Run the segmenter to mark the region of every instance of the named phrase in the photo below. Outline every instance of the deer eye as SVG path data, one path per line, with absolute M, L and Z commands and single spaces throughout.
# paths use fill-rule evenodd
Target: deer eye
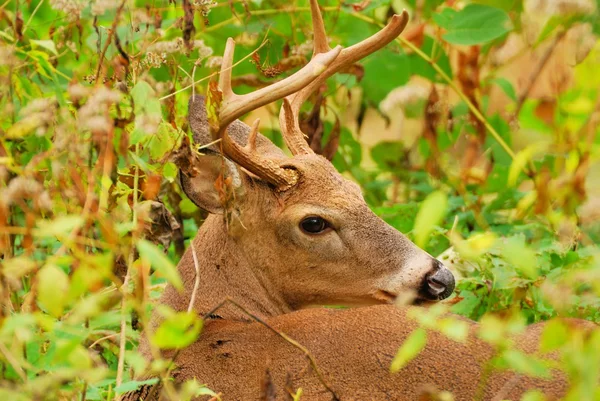
M 308 234 L 316 234 L 320 233 L 324 231 L 330 227 L 327 221 L 320 217 L 316 216 L 310 216 L 302 220 L 300 224 L 302 231 Z

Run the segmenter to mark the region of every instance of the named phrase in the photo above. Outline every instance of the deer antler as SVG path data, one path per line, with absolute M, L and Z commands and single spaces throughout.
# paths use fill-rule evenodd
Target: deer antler
M 249 138 L 249 143 L 247 147 L 243 147 L 229 137 L 226 131 L 229 124 L 246 113 L 296 92 L 309 84 L 325 71 L 330 64 L 340 55 L 341 50 L 340 46 L 314 56 L 308 64 L 296 73 L 274 84 L 245 95 L 238 95 L 233 92 L 231 86 L 231 73 L 235 43 L 230 37 L 227 42 L 220 73 L 219 86 L 223 96 L 218 115 L 218 127 L 212 130 L 213 139 L 222 139 L 222 152 L 236 163 L 280 189 L 286 189 L 294 185 L 297 180 L 297 175 L 294 170 L 282 168 L 272 160 L 262 157 L 255 151 L 253 142 L 255 138 L 256 132 L 252 133 L 253 138 Z M 254 123 L 252 130 L 257 131 L 258 123 Z
M 386 26 L 377 33 L 355 45 L 342 50 L 340 54 L 319 77 L 296 93 L 284 99 L 284 103 L 281 109 L 279 118 L 283 139 L 293 155 L 314 153 L 304 138 L 304 133 L 300 130 L 298 113 L 302 105 L 311 94 L 328 78 L 337 72 L 343 70 L 363 58 L 386 46 L 402 32 L 408 23 L 408 13 L 404 11 L 399 15 L 394 15 Z M 313 59 L 332 50 L 328 45 L 322 17 L 317 0 L 310 0 L 314 36 L 313 41 Z

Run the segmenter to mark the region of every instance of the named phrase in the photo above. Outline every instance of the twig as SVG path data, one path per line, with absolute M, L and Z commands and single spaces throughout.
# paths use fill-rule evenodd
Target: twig
M 92 348 L 99 343 L 103 341 L 111 338 L 116 337 L 120 335 L 120 333 L 112 333 L 114 334 L 107 335 L 100 338 L 93 342 L 88 348 L 90 349 Z
M 215 72 L 196 81 L 194 81 L 189 85 L 176 91 L 164 96 L 158 99 L 161 101 L 166 99 L 170 97 L 194 87 L 195 85 L 199 83 L 207 80 L 218 75 L 220 72 Z M 238 65 L 252 56 L 256 52 L 268 43 L 267 39 L 262 42 L 254 51 L 250 53 L 240 60 L 232 65 L 231 70 Z
M 72 241 L 79 244 L 89 246 L 100 249 L 113 249 L 113 246 L 105 242 L 98 240 L 81 236 L 77 236 L 73 238 L 65 238 L 65 237 L 53 234 L 51 235 L 45 234 L 39 229 L 33 229 L 31 230 L 24 227 L 9 226 L 7 227 L 0 227 L 0 234 L 23 235 L 30 235 L 34 237 L 45 238 L 49 238 L 56 237 L 60 241 Z
M 106 52 L 109 46 L 112 41 L 112 37 L 116 30 L 120 15 L 125 5 L 126 1 L 127 0 L 123 0 L 120 5 L 116 12 L 113 23 L 111 28 L 108 32 L 108 37 L 105 43 L 100 56 L 94 82 L 97 83 L 99 78 L 100 73 Z
M 506 382 L 494 397 L 493 397 L 491 401 L 501 401 L 507 398 L 508 393 L 516 386 L 521 379 L 523 377 L 519 374 L 514 374 L 512 378 Z
M 23 34 L 24 35 L 27 30 L 29 25 L 32 21 L 35 15 L 41 6 L 44 2 L 44 0 L 40 0 L 36 7 L 30 16 L 24 27 L 22 32 Z
M 80 401 L 84 401 L 86 400 L 86 396 L 88 384 L 86 380 L 84 383 L 84 386 L 82 390 Z
M 116 386 L 119 386 L 122 382 L 124 367 L 124 363 L 126 339 L 126 311 L 127 289 L 130 277 L 130 270 L 134 260 L 135 239 L 137 230 L 135 229 L 132 232 L 132 245 L 128 259 L 127 271 L 123 281 L 121 294 L 122 298 L 121 303 L 121 316 L 119 354 L 117 369 Z M 138 196 L 139 174 L 139 167 L 136 163 L 135 172 L 133 194 L 132 219 L 135 228 L 137 226 L 137 204 Z M 139 155 L 140 146 L 138 142 L 135 151 L 136 155 Z
M 187 311 L 188 313 L 192 312 L 199 286 L 200 282 L 200 269 L 193 241 L 189 244 L 192 252 L 195 270 L 195 280 L 192 292 Z
M 259 317 L 253 314 L 243 306 L 230 298 L 227 298 L 210 311 L 203 315 L 203 319 L 207 318 L 217 310 L 226 304 L 229 303 L 241 310 L 245 314 L 271 331 L 282 338 L 289 343 L 303 352 L 305 356 L 309 359 L 310 364 L 322 385 L 332 394 L 333 400 L 338 401 L 340 400 L 335 391 L 328 385 L 317 364 L 316 361 L 308 349 L 284 333 L 277 330 L 271 326 Z
M 1 340 L 0 343 L 0 351 L 4 356 L 7 361 L 8 361 L 15 371 L 19 376 L 23 382 L 27 381 L 27 377 L 24 371 L 16 359 L 5 346 L 3 342 Z
M 529 96 L 542 71 L 547 64 L 550 58 L 556 47 L 560 41 L 566 34 L 566 30 L 563 30 L 557 34 L 554 39 L 550 45 L 546 50 L 533 70 L 530 76 L 524 89 L 518 98 L 515 114 L 515 117 L 519 115 L 524 103 Z

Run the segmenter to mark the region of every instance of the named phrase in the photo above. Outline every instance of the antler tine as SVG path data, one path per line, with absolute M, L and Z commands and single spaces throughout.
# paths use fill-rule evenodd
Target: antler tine
M 310 0 L 313 31 L 313 56 L 317 54 L 326 52 L 330 50 L 327 39 L 326 31 L 324 25 L 323 19 L 319 7 L 317 0 Z
M 324 71 L 331 65 L 341 52 L 341 46 L 317 55 L 305 66 L 294 74 L 278 82 L 245 95 L 237 95 L 231 91 L 231 68 L 233 57 L 233 51 L 236 43 L 230 38 L 227 43 L 221 71 L 222 75 L 219 84 L 224 96 L 219 114 L 219 119 L 220 125 L 224 127 L 247 112 L 278 100 L 298 91 L 312 82 Z
M 339 56 L 318 78 L 296 93 L 286 98 L 287 103 L 282 107 L 280 113 L 280 125 L 285 143 L 294 155 L 313 153 L 304 139 L 304 135 L 300 128 L 298 114 L 302 105 L 315 90 L 328 78 L 334 74 L 350 66 L 356 62 L 382 48 L 399 36 L 408 23 L 408 14 L 405 10 L 400 14 L 394 15 L 386 26 L 374 35 L 348 48 L 342 50 Z M 329 49 L 326 38 L 324 26 L 317 0 L 310 0 L 314 34 L 313 45 L 313 59 Z
M 235 44 L 233 39 L 229 38 L 226 44 L 219 81 L 219 87 L 223 96 L 218 113 L 218 126 L 212 129 L 213 138 L 222 140 L 221 144 L 223 153 L 231 159 L 252 173 L 281 189 L 286 189 L 294 185 L 297 179 L 296 172 L 290 169 L 284 169 L 271 160 L 262 157 L 252 150 L 252 144 L 247 148 L 243 147 L 229 137 L 226 131 L 228 126 L 239 117 L 248 112 L 298 91 L 316 79 L 339 55 L 341 51 L 340 46 L 315 56 L 306 66 L 292 75 L 274 84 L 251 93 L 244 95 L 238 95 L 233 92 L 231 86 L 231 73 Z M 257 132 L 257 125 L 252 129 Z M 248 140 L 254 141 L 255 137 Z

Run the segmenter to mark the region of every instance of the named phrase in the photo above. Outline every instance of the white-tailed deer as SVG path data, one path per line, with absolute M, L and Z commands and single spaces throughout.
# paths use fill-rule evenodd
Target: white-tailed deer
M 381 32 L 347 49 L 329 49 L 317 0 L 311 0 L 314 35 L 314 54 L 311 62 L 291 77 L 245 96 L 234 95 L 230 84 L 234 42 L 228 40 L 218 86 L 223 95 L 221 104 L 212 99 L 208 106 L 217 107 L 215 121 L 207 117 L 204 97 L 192 97 L 189 104 L 189 122 L 197 143 L 221 140 L 198 156 L 188 153 L 193 162 L 181 166 L 181 187 L 192 201 L 210 213 L 191 245 L 197 256 L 197 264 L 190 248 L 177 266 L 185 284 L 182 294 L 168 285 L 159 302 L 183 312 L 192 301 L 194 311 L 205 316 L 228 297 L 308 349 L 319 371 L 312 368 L 302 352 L 267 327 L 256 322 L 238 308 L 227 303 L 209 315 L 199 341 L 176 354 L 174 378 L 178 381 L 194 378 L 231 400 L 290 399 L 286 389 L 303 389 L 302 400 L 415 400 L 428 385 L 454 393 L 457 400 L 473 399 L 481 374 L 481 365 L 492 356 L 492 348 L 472 337 L 467 344 L 456 343 L 432 332 L 425 350 L 399 374 L 391 375 L 388 368 L 396 350 L 417 325 L 392 304 L 397 297 L 412 293 L 416 300 L 436 301 L 448 297 L 454 289 L 454 277 L 444 266 L 370 211 L 357 185 L 342 177 L 326 159 L 310 151 L 297 122 L 300 106 L 328 77 L 388 44 L 401 33 L 407 22 L 407 14 L 395 15 Z M 236 119 L 251 110 L 282 98 L 284 102 L 280 116 L 281 131 L 292 156 L 288 156 L 257 132 L 258 122 L 251 128 Z M 522 377 L 509 385 L 505 399 L 535 386 L 557 396 L 564 389 L 564 381 L 536 381 Z M 487 400 L 499 391 L 514 375 L 495 376 L 482 392 Z M 160 390 L 148 386 L 127 397 L 140 400 L 160 399 Z M 540 325 L 529 329 L 523 348 L 532 352 Z M 341 310 L 305 307 L 330 304 L 341 304 L 363 307 Z M 261 394 L 261 382 L 268 368 L 270 372 L 269 389 L 273 394 Z M 142 341 L 141 349 L 150 357 L 147 344 Z M 198 270 L 200 281 L 193 297 Z

